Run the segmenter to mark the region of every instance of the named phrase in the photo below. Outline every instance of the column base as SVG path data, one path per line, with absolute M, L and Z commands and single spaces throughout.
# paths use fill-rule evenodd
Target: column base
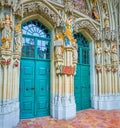
M 94 96 L 93 99 L 93 108 L 96 109 L 103 110 L 107 110 L 120 109 L 120 93 L 119 95 L 115 95 L 101 96 Z
M 54 102 L 52 102 L 51 107 L 51 109 L 52 113 L 51 113 L 53 118 L 62 119 L 66 120 L 74 118 L 76 115 L 76 105 L 74 100 L 74 96 L 69 95 L 65 96 L 55 96 L 55 100 L 58 100 Z
M 15 102 L 17 103 L 12 103 L 2 106 L 0 106 L 0 128 L 12 128 L 17 125 L 17 124 L 19 121 L 19 102 Z

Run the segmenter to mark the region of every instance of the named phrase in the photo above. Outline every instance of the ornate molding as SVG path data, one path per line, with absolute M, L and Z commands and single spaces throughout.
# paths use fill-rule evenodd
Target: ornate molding
M 92 22 L 87 19 L 81 19 L 83 20 L 78 20 L 78 21 L 74 23 L 74 28 L 77 32 L 78 31 L 83 29 L 88 31 L 91 36 L 96 40 L 98 39 L 99 32 L 96 27 Z
M 25 17 L 29 15 L 37 13 L 43 16 L 45 17 L 43 18 L 45 18 L 49 21 L 53 23 L 57 23 L 59 18 L 59 15 L 48 6 L 42 2 L 40 1 L 38 2 L 32 2 L 24 4 L 23 5 L 23 16 Z

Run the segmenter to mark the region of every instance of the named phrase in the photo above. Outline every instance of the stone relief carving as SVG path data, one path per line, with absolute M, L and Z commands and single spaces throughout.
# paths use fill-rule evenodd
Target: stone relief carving
M 23 5 L 23 14 L 24 16 L 29 15 L 32 13 L 38 13 L 44 15 L 45 18 L 54 23 L 58 22 L 58 15 L 46 5 L 42 2 L 38 1 L 40 2 L 34 2 L 28 3 Z
M 100 44 L 97 44 L 96 51 L 96 64 L 101 64 L 101 59 L 102 49 Z
M 72 14 L 73 12 L 74 7 L 72 1 L 70 0 L 64 0 L 64 5 L 65 3 L 64 9 L 65 7 L 65 12 L 69 14 Z
M 84 20 L 81 21 L 74 24 L 74 29 L 76 30 L 85 29 L 89 31 L 87 32 L 89 32 L 91 36 L 93 36 L 95 40 L 97 40 L 98 34 L 98 30 L 96 29 L 95 28 L 87 19 L 86 21 Z
M 0 26 L 2 29 L 2 41 L 1 39 L 2 43 L 2 48 L 6 49 L 10 49 L 11 45 L 12 37 L 12 29 L 13 31 L 12 25 L 12 21 L 10 19 L 10 15 L 9 14 L 5 14 L 4 16 L 4 20 L 0 20 Z

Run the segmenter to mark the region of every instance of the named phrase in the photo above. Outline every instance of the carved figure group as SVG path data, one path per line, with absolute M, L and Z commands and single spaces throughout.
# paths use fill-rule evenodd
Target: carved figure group
M 0 20 L 0 25 L 2 29 L 2 48 L 9 49 L 11 45 L 12 33 L 13 28 L 12 27 L 12 21 L 11 23 L 9 14 L 5 14 L 4 16 L 4 20 L 2 20 L 4 21 Z

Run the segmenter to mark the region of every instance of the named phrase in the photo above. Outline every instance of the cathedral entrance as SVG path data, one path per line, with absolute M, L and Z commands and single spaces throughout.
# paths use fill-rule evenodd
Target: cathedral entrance
M 74 92 L 76 104 L 76 110 L 78 111 L 84 109 L 90 108 L 91 104 L 90 99 L 90 67 L 89 54 L 90 46 L 88 40 L 80 33 L 76 34 L 75 35 L 75 39 L 77 40 L 78 50 L 78 62 L 77 66 L 76 73 L 74 81 Z
M 27 22 L 22 25 L 23 36 L 22 40 L 23 44 L 22 51 L 21 65 L 20 72 L 20 118 L 28 118 L 44 116 L 49 115 L 50 111 L 50 31 L 41 23 L 37 20 L 33 20 Z

